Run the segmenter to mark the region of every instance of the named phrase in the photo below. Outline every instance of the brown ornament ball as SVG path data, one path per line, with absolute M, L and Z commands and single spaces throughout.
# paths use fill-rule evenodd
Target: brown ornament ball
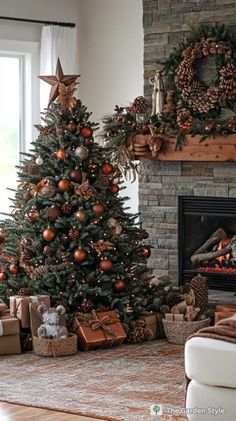
M 68 131 L 71 133 L 75 133 L 77 130 L 77 124 L 72 121 L 72 122 L 69 123 L 67 127 Z
M 109 163 L 106 163 L 102 165 L 102 172 L 107 175 L 112 174 L 114 170 L 113 166 Z
M 50 228 L 48 228 L 44 230 L 42 235 L 44 240 L 48 242 L 49 242 L 53 241 L 56 235 L 55 231 L 54 231 Z
M 92 207 L 92 210 L 96 213 L 103 213 L 105 210 L 104 204 L 103 206 L 101 203 L 96 203 L 98 204 L 94 204 Z
M 116 280 L 113 285 L 113 288 L 117 291 L 123 290 L 125 288 L 125 284 L 126 285 L 124 280 L 122 279 L 116 279 Z
M 86 222 L 88 218 L 88 216 L 87 212 L 82 209 L 79 209 L 76 213 L 75 215 L 77 219 L 81 222 Z
M 90 128 L 92 127 L 87 126 L 85 126 L 81 129 L 80 133 L 82 137 L 83 136 L 85 138 L 90 138 L 92 136 L 93 132 L 94 131 Z
M 55 153 L 57 158 L 61 160 L 64 160 L 67 156 L 67 152 L 65 150 L 61 149 L 59 150 Z
M 1 281 L 6 281 L 8 278 L 8 276 L 6 272 L 0 272 L 0 281 L 3 282 Z
M 66 191 L 69 190 L 70 186 L 70 183 L 68 179 L 61 179 L 58 184 L 58 188 L 62 191 Z
M 142 230 L 140 233 L 139 237 L 142 241 L 142 239 L 147 239 L 149 236 L 148 232 L 146 230 Z
M 119 191 L 119 186 L 116 184 L 112 184 L 110 188 L 111 193 L 113 194 L 117 194 Z
M 13 263 L 14 264 L 11 264 L 9 269 L 12 274 L 17 274 L 19 271 L 19 266 L 18 265 Z
M 77 183 L 81 183 L 82 181 L 82 171 L 79 169 L 75 168 L 75 169 L 71 171 L 70 176 L 71 180 Z
M 31 191 L 27 190 L 23 193 L 23 198 L 25 201 L 29 201 L 31 198 L 32 197 L 30 192 Z
M 86 251 L 80 248 L 79 248 L 74 251 L 74 258 L 76 261 L 81 262 L 85 261 L 87 259 L 87 255 Z
M 4 242 L 5 238 L 4 232 L 2 231 L 0 231 L 0 244 Z
M 48 216 L 51 221 L 52 219 L 52 221 L 57 219 L 61 214 L 61 210 L 55 206 L 51 206 L 48 210 Z
M 146 246 L 143 246 L 141 250 L 138 253 L 139 256 L 143 258 L 149 258 L 151 254 L 151 252 L 150 247 Z
M 112 261 L 108 259 L 104 259 L 103 261 L 102 259 L 99 265 L 99 266 L 101 270 L 106 272 L 112 270 L 113 266 L 113 265 Z

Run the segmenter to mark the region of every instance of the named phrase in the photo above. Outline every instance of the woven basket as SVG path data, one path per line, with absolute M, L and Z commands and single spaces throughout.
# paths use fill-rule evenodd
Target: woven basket
M 184 344 L 189 336 L 190 336 L 195 333 L 202 328 L 207 327 L 210 325 L 210 319 L 208 318 L 203 320 L 190 322 L 186 321 L 171 321 L 163 319 L 164 320 L 162 320 L 166 336 L 169 342 L 176 344 Z
M 45 357 L 52 357 L 67 356 L 75 354 L 77 351 L 77 335 L 70 332 L 68 338 L 52 339 L 47 339 L 41 338 L 34 336 L 33 341 L 34 351 L 37 355 Z

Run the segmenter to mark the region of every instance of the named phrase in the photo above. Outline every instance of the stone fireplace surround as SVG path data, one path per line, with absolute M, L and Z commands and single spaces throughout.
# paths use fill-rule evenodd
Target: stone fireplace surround
M 156 278 L 162 275 L 169 275 L 173 283 L 177 285 L 178 276 L 178 196 L 185 196 L 224 197 L 236 197 L 236 163 L 232 162 L 185 162 L 151 161 L 140 161 L 139 190 L 139 209 L 141 213 L 141 219 L 144 227 L 149 232 L 149 242 L 152 247 L 152 252 L 149 261 L 149 266 Z

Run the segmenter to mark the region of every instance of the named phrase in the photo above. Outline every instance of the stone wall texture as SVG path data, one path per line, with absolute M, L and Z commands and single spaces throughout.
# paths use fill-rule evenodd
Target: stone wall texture
M 202 162 L 177 162 L 155 161 L 141 161 L 140 165 L 139 188 L 139 204 L 143 226 L 149 233 L 149 241 L 153 247 L 149 265 L 155 275 L 170 275 L 173 281 L 177 281 L 178 275 L 178 248 L 177 235 L 178 229 L 177 225 L 178 219 L 178 196 L 188 195 L 193 196 L 203 196 L 236 197 L 236 163 Z M 224 23 L 232 34 L 236 34 L 236 1 L 228 0 L 143 0 L 144 52 L 144 93 L 147 99 L 151 100 L 151 92 L 152 88 L 148 81 L 155 71 L 159 61 L 166 59 L 175 46 L 183 40 L 190 27 L 194 25 L 205 23 Z

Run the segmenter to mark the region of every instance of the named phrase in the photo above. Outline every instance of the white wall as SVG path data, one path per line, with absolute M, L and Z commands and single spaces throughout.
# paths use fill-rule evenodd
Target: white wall
M 107 113 L 112 113 L 116 104 L 121 105 L 126 105 L 137 96 L 143 94 L 143 41 L 142 18 L 142 0 L 79 0 L 79 71 L 81 74 L 79 90 L 83 101 L 93 113 L 94 121 L 98 121 Z M 131 198 L 130 205 L 135 213 L 138 209 L 138 183 L 136 182 L 131 185 L 127 183 L 127 188 L 125 192 Z
M 79 36 L 78 46 L 79 52 L 79 71 L 81 75 L 79 89 L 79 95 L 92 113 L 94 121 L 99 121 L 106 113 L 112 113 L 115 105 L 126 105 L 137 96 L 143 94 L 143 41 L 142 18 L 142 0 L 16 0 L 1 0 L 0 16 L 8 16 L 47 20 L 76 22 L 78 28 Z M 41 25 L 25 23 L 19 23 L 0 20 L 0 38 L 34 41 L 40 41 Z M 130 187 L 125 192 L 132 200 L 132 211 L 137 211 L 138 205 L 137 182 Z

